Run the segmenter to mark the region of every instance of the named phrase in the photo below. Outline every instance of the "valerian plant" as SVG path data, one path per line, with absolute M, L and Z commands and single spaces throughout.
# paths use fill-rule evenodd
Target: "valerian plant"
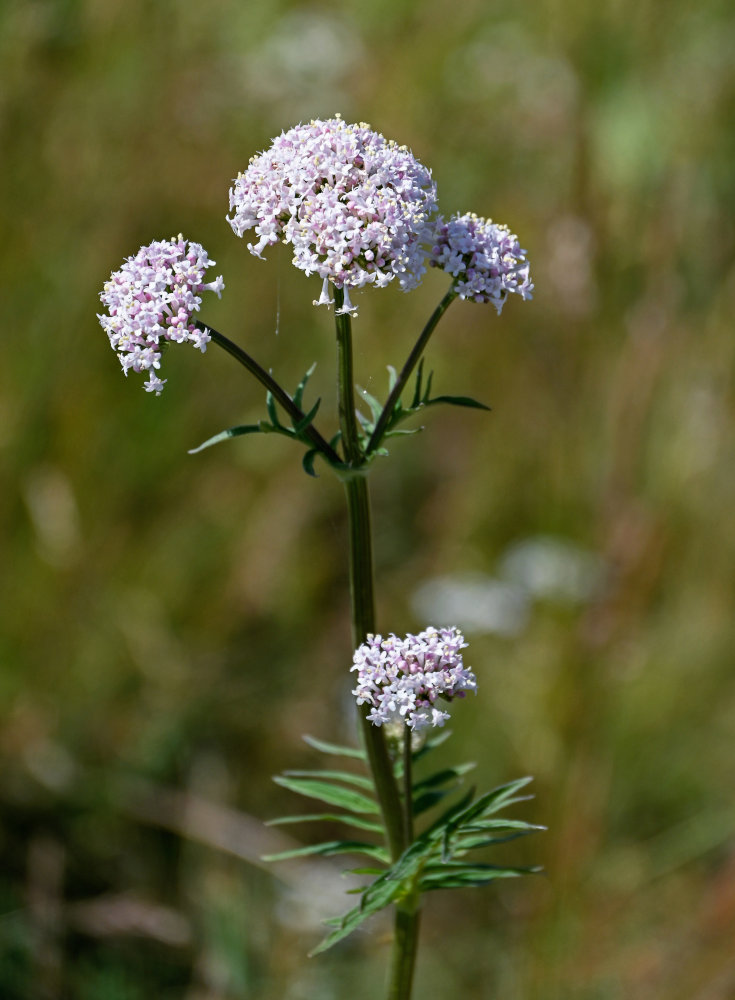
M 192 454 L 229 438 L 256 433 L 285 435 L 303 447 L 303 468 L 313 476 L 318 458 L 343 482 L 348 509 L 350 598 L 359 748 L 305 737 L 312 747 L 331 757 L 349 757 L 364 766 L 363 775 L 334 766 L 311 771 L 290 771 L 275 779 L 281 786 L 322 804 L 319 812 L 273 819 L 278 824 L 328 820 L 358 831 L 358 839 L 331 840 L 274 856 L 269 860 L 304 855 L 357 855 L 370 863 L 354 870 L 368 878 L 354 907 L 328 922 L 329 932 L 313 953 L 330 948 L 378 910 L 393 906 L 395 926 L 388 998 L 407 1000 L 412 990 L 422 895 L 431 890 L 479 886 L 529 870 L 476 860 L 475 852 L 542 828 L 501 814 L 522 799 L 527 777 L 482 794 L 470 790 L 433 819 L 424 817 L 457 789 L 474 764 L 445 766 L 416 781 L 413 766 L 443 743 L 447 732 L 431 735 L 449 719 L 449 704 L 477 690 L 476 675 L 463 661 L 464 637 L 454 626 L 429 626 L 417 634 L 382 636 L 375 619 L 371 520 L 367 472 L 392 437 L 413 431 L 399 426 L 427 406 L 441 404 L 487 409 L 467 396 L 432 395 L 432 376 L 423 372 L 423 353 L 441 317 L 455 299 L 492 304 L 499 315 L 510 294 L 529 299 L 533 288 L 525 252 L 508 228 L 470 213 L 441 217 L 433 175 L 407 150 L 363 124 L 347 124 L 339 117 L 301 124 L 281 134 L 238 175 L 230 190 L 228 222 L 238 237 L 254 232 L 247 249 L 260 259 L 275 242 L 290 244 L 295 266 L 322 281 L 316 305 L 335 306 L 339 427 L 325 437 L 315 425 L 321 400 L 305 404 L 310 368 L 292 395 L 243 348 L 197 318 L 205 291 L 222 295 L 224 279 L 205 280 L 214 263 L 202 246 L 180 237 L 144 246 L 111 276 L 100 296 L 108 312 L 98 316 L 125 373 L 143 373 L 145 390 L 160 395 L 166 381 L 159 374 L 166 344 L 189 343 L 203 352 L 212 341 L 241 363 L 266 389 L 266 413 L 260 421 L 223 430 L 192 450 Z M 362 391 L 369 415 L 355 408 L 351 324 L 358 311 L 349 293 L 397 281 L 404 292 L 416 288 L 428 266 L 445 271 L 450 285 L 399 369 L 391 367 L 386 401 Z

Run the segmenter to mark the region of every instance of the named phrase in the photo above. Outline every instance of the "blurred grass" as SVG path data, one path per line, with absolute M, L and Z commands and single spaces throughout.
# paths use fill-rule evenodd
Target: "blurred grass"
M 537 289 L 533 303 L 510 302 L 501 319 L 467 303 L 454 304 L 429 350 L 440 391 L 473 394 L 493 405 L 493 414 L 430 413 L 424 435 L 396 447 L 373 476 L 381 628 L 403 632 L 418 625 L 410 599 L 419 581 L 445 574 L 494 573 L 510 543 L 544 534 L 571 541 L 606 561 L 609 586 L 590 603 L 536 602 L 521 634 L 469 636 L 481 694 L 457 708 L 447 759 L 478 758 L 480 786 L 533 772 L 538 796 L 526 814 L 551 829 L 506 855 L 544 864 L 548 875 L 490 891 L 430 897 L 416 995 L 526 1000 L 726 1000 L 735 991 L 733 799 L 735 524 L 734 353 L 735 78 L 730 3 L 531 1 L 521 7 L 447 0 L 257 5 L 131 0 L 6 0 L 0 8 L 0 264 L 5 352 L 0 372 L 0 528 L 2 535 L 0 670 L 0 993 L 8 1000 L 56 998 L 231 1000 L 379 995 L 385 951 L 382 925 L 321 960 L 305 959 L 319 932 L 291 886 L 242 859 L 194 837 L 184 811 L 144 822 L 130 790 L 133 779 L 261 818 L 292 808 L 268 776 L 310 758 L 299 734 L 349 735 L 343 501 L 329 476 L 307 482 L 288 443 L 249 439 L 190 458 L 185 452 L 219 428 L 260 415 L 261 395 L 222 354 L 171 351 L 164 396 L 154 400 L 124 378 L 95 319 L 101 283 L 140 244 L 181 231 L 206 246 L 228 284 L 221 303 L 207 303 L 204 318 L 239 341 L 291 386 L 315 359 L 314 393 L 330 395 L 333 357 L 329 317 L 309 304 L 317 292 L 280 252 L 265 265 L 250 257 L 224 221 L 228 182 L 271 137 L 304 117 L 342 112 L 410 145 L 434 171 L 444 212 L 472 210 L 508 222 L 529 250 Z M 363 294 L 355 333 L 359 380 L 377 393 L 445 287 L 434 272 L 415 294 Z

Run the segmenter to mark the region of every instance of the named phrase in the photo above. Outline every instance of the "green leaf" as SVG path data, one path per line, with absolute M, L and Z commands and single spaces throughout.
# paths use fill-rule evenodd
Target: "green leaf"
M 387 365 L 388 377 L 388 386 L 389 394 L 393 390 L 396 384 L 398 379 L 398 375 L 396 370 L 392 365 Z
M 455 790 L 460 783 L 463 776 L 475 767 L 476 763 L 470 762 L 441 770 L 413 784 L 413 807 L 414 815 L 418 815 L 431 808 L 443 799 L 446 795 Z M 440 786 L 451 783 L 450 787 L 446 788 Z
M 310 746 L 326 754 L 338 756 L 344 756 L 362 760 L 366 760 L 366 752 L 360 748 L 341 745 L 336 744 L 322 740 L 307 734 L 302 736 L 302 739 Z
M 293 815 L 275 818 L 266 822 L 267 826 L 284 825 L 305 822 L 340 822 L 361 829 L 383 834 L 384 830 L 382 824 L 353 814 L 325 813 L 311 814 Z
M 456 837 L 452 853 L 454 857 L 462 856 L 469 851 L 512 841 L 535 832 L 534 828 L 509 832 L 503 835 L 491 836 L 479 834 L 467 834 L 462 830 Z
M 440 746 L 448 740 L 452 736 L 452 731 L 448 729 L 444 729 L 439 731 L 436 735 L 431 736 L 423 743 L 421 747 L 412 754 L 412 758 L 414 763 L 421 759 L 434 749 Z
M 453 789 L 434 789 L 421 794 L 413 800 L 413 812 L 414 816 L 420 815 L 432 808 L 446 797 Z
M 207 440 L 197 447 L 188 451 L 189 454 L 195 454 L 211 446 L 231 438 L 243 435 L 262 432 L 262 428 L 259 423 L 254 425 L 241 425 L 232 427 L 217 434 Z
M 308 856 L 322 856 L 327 857 L 346 853 L 353 854 L 362 854 L 386 862 L 390 859 L 385 848 L 358 841 L 340 841 L 336 840 L 285 851 L 270 855 L 263 856 L 262 860 L 266 862 L 273 862 Z
M 412 881 L 418 873 L 427 856 L 436 845 L 424 835 L 408 847 L 394 865 L 372 883 L 361 896 L 359 905 L 339 918 L 328 920 L 327 924 L 336 928 L 309 954 L 313 956 L 326 950 L 348 935 L 370 916 L 402 896 L 410 890 Z
M 433 833 L 437 833 L 443 835 L 444 828 L 454 821 L 454 818 L 469 806 L 473 801 L 475 793 L 475 789 L 471 788 L 459 801 L 451 806 L 432 823 L 423 836 L 427 836 Z
M 293 423 L 294 433 L 298 438 L 312 422 L 314 417 L 319 409 L 321 402 L 321 398 L 318 398 L 312 409 L 297 422 Z
M 271 392 L 267 390 L 266 397 L 266 405 L 269 416 L 274 429 L 277 429 L 282 427 L 279 421 L 274 398 Z
M 373 418 L 373 422 L 372 426 L 374 426 L 377 422 L 382 412 L 382 407 L 378 400 L 365 389 L 359 388 L 358 390 L 359 394 L 367 403 L 371 411 Z
M 458 765 L 438 771 L 414 783 L 413 788 L 414 794 L 427 789 L 440 786 L 463 776 L 473 769 L 477 766 L 475 762 L 469 762 Z
M 421 432 L 425 429 L 422 427 L 411 429 L 396 429 L 388 430 L 383 436 L 384 438 L 413 435 Z
M 470 397 L 464 396 L 457 396 L 443 395 L 424 400 L 424 405 L 428 406 L 436 404 L 443 403 L 462 407 L 479 409 L 487 411 L 492 410 L 488 406 Z
M 454 866 L 450 864 L 446 866 L 428 866 L 421 878 L 421 890 L 428 891 L 437 889 L 462 888 L 470 886 L 482 886 L 498 879 L 518 877 L 539 870 L 528 868 L 504 868 L 488 865 L 464 865 Z
M 532 777 L 525 777 L 498 787 L 483 795 L 452 820 L 452 824 L 455 828 L 460 825 L 465 825 L 480 817 L 484 818 L 515 802 L 524 801 L 527 797 L 517 798 L 515 793 L 532 781 Z
M 302 378 L 298 386 L 294 395 L 293 400 L 297 407 L 301 408 L 304 391 L 309 379 L 313 373 L 317 365 L 315 361 L 306 372 Z
M 307 778 L 291 778 L 283 776 L 275 776 L 274 782 L 298 794 L 319 800 L 359 814 L 379 814 L 379 809 L 375 802 L 357 792 L 325 782 Z
M 542 825 L 533 824 L 518 820 L 500 818 L 498 819 L 483 819 L 475 821 L 470 824 L 463 824 L 461 828 L 462 833 L 468 832 L 493 831 L 526 830 L 530 832 L 543 831 L 549 829 Z
M 371 779 L 362 775 L 357 775 L 353 773 L 336 770 L 317 769 L 315 770 L 288 770 L 283 773 L 288 777 L 313 778 L 323 780 L 340 781 L 360 787 L 365 789 L 372 793 L 374 792 L 374 785 Z
M 302 460 L 302 466 L 305 472 L 312 477 L 317 478 L 317 474 L 314 470 L 314 463 L 318 453 L 318 449 L 312 448 L 305 453 Z
M 416 381 L 414 394 L 410 409 L 413 410 L 418 409 L 422 401 L 422 382 L 424 359 L 422 358 L 419 363 L 416 374 Z

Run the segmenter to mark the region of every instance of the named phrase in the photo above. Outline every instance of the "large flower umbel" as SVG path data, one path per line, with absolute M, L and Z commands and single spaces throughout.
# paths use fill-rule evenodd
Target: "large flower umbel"
M 506 226 L 497 224 L 471 213 L 456 214 L 448 220 L 438 219 L 431 256 L 431 265 L 442 269 L 454 277 L 454 286 L 460 298 L 482 303 L 492 303 L 500 313 L 509 293 L 516 293 L 529 300 L 533 288 L 525 250 L 521 249 L 518 239 Z
M 201 291 L 210 290 L 220 296 L 224 285 L 221 275 L 213 282 L 205 283 L 206 270 L 214 265 L 200 244 L 188 242 L 180 235 L 174 240 L 153 242 L 125 261 L 121 269 L 113 273 L 99 296 L 110 315 L 98 314 L 98 318 L 120 360 L 125 375 L 130 371 L 149 373 L 143 388 L 159 396 L 165 382 L 155 373 L 160 367 L 162 348 L 166 341 L 189 342 L 203 352 L 210 339 L 208 332 L 195 325 L 191 316 L 201 308 Z
M 429 628 L 416 635 L 409 634 L 403 639 L 391 635 L 384 639 L 379 635 L 371 635 L 355 652 L 352 670 L 357 672 L 357 685 L 353 692 L 359 703 L 372 707 L 367 718 L 377 726 L 393 722 L 405 723 L 415 732 L 432 725 L 441 727 L 449 717 L 448 712 L 436 705 L 439 700 L 450 701 L 455 697 L 464 697 L 466 691 L 476 691 L 476 678 L 471 669 L 464 666 L 461 650 L 466 647 L 463 635 L 455 628 Z
M 396 277 L 404 291 L 415 287 L 425 270 L 426 244 L 430 239 L 436 207 L 436 189 L 429 170 L 413 157 L 410 151 L 370 129 L 365 123 L 347 124 L 339 117 L 297 125 L 275 139 L 268 150 L 252 158 L 246 170 L 238 175 L 230 192 L 231 226 L 238 236 L 253 228 L 258 241 L 247 246 L 259 258 L 267 247 L 281 240 L 293 246 L 293 263 L 307 274 L 318 274 L 324 281 L 320 304 L 330 304 L 328 282 L 345 291 L 344 311 L 353 312 L 348 289 L 373 284 L 381 288 Z

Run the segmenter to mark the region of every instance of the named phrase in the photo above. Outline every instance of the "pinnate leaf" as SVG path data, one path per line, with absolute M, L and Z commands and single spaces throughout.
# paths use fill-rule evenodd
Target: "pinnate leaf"
M 322 781 L 310 778 L 277 776 L 273 780 L 278 784 L 298 794 L 319 800 L 359 814 L 379 814 L 379 809 L 374 801 L 355 791 Z

